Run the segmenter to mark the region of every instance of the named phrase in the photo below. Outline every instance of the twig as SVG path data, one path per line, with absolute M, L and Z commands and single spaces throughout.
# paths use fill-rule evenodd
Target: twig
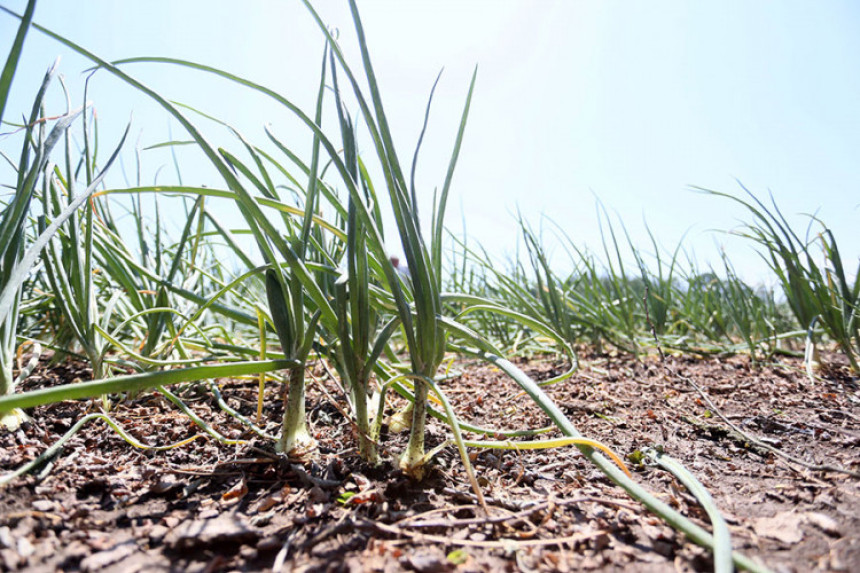
M 551 506 L 559 507 L 586 502 L 591 502 L 623 508 L 635 512 L 639 511 L 639 508 L 621 501 L 597 498 L 592 496 L 585 496 L 576 498 L 560 500 L 556 499 L 544 501 L 536 505 L 509 515 L 496 517 L 457 519 L 441 521 L 423 521 L 413 522 L 430 514 L 459 509 L 461 507 L 445 508 L 433 510 L 424 514 L 409 517 L 399 522 L 402 527 L 418 528 L 443 527 L 458 527 L 468 525 L 477 525 L 521 521 L 533 514 L 547 509 Z
M 292 542 L 292 540 L 298 530 L 294 530 L 287 535 L 281 548 L 276 556 L 272 569 L 273 573 L 279 573 L 283 570 Z
M 572 545 L 576 543 L 589 540 L 608 533 L 602 530 L 585 532 L 570 536 L 547 539 L 538 539 L 520 540 L 508 539 L 501 541 L 478 541 L 467 539 L 456 539 L 444 536 L 411 532 L 392 525 L 385 524 L 361 518 L 360 525 L 391 534 L 405 536 L 417 541 L 424 541 L 454 545 L 492 549 L 518 549 L 524 547 L 541 547 L 557 545 Z

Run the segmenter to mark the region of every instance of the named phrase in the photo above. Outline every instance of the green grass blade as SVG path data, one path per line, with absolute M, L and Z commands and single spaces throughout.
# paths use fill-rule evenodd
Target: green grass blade
M 24 409 L 69 400 L 92 398 L 107 394 L 126 392 L 137 392 L 159 386 L 164 386 L 213 378 L 234 377 L 295 368 L 300 364 L 294 360 L 269 360 L 263 361 L 237 362 L 226 364 L 201 366 L 115 377 L 111 378 L 52 387 L 0 397 L 0 413 L 4 413 L 16 408 Z
M 452 179 L 461 148 L 477 77 L 477 66 L 472 76 L 457 135 L 439 200 L 432 232 L 434 236 L 432 241 L 433 255 L 433 268 L 438 270 L 442 269 L 442 236 L 444 228 L 444 218 Z M 439 283 L 437 288 L 441 288 L 441 283 Z
M 29 0 L 2 72 L 0 75 L 0 123 L 2 120 L 14 76 L 23 47 L 26 35 L 32 21 L 36 5 L 36 0 Z
M 647 447 L 643 452 L 655 462 L 678 478 L 681 482 L 694 496 L 707 513 L 713 528 L 713 539 L 714 569 L 715 573 L 730 573 L 734 570 L 732 562 L 732 543 L 728 526 L 707 489 L 682 464 L 658 451 Z

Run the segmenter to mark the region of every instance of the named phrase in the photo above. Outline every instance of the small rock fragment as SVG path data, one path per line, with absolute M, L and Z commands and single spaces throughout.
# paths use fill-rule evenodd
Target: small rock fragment
M 151 542 L 160 542 L 165 536 L 168 532 L 169 528 L 165 526 L 160 524 L 156 524 L 150 529 L 148 536 Z
M 0 529 L 0 547 L 5 548 L 12 548 L 14 545 L 14 539 L 8 526 L 2 526 Z
M 791 544 L 799 542 L 803 537 L 803 533 L 799 526 L 804 519 L 804 515 L 790 512 L 784 512 L 772 517 L 766 518 L 760 518 L 754 521 L 753 526 L 755 533 L 759 536 L 777 540 L 787 544 Z
M 223 514 L 213 519 L 190 519 L 181 523 L 168 533 L 165 538 L 165 544 L 176 549 L 183 549 L 205 547 L 210 547 L 216 544 L 231 543 L 237 544 L 242 542 L 256 540 L 259 535 L 257 531 L 251 529 L 237 516 L 230 514 Z
M 329 501 L 330 497 L 328 493 L 318 486 L 311 487 L 309 494 L 310 500 L 314 503 L 324 503 Z
M 825 533 L 834 537 L 841 537 L 842 534 L 840 530 L 839 525 L 833 518 L 825 514 L 817 512 L 811 512 L 806 514 L 806 518 L 807 522 L 822 530 Z
M 278 537 L 273 535 L 262 539 L 257 543 L 256 548 L 259 552 L 268 552 L 273 551 L 279 549 L 284 545 L 284 541 Z
M 83 559 L 80 566 L 81 570 L 87 572 L 95 572 L 104 570 L 107 567 L 126 559 L 138 550 L 137 546 L 134 540 L 127 540 L 109 549 L 95 553 Z
M 27 558 L 35 553 L 35 549 L 31 542 L 25 537 L 21 537 L 17 540 L 16 549 L 18 554 L 23 558 Z
M 42 512 L 50 512 L 56 510 L 57 505 L 54 501 L 43 499 L 32 501 L 32 506 L 34 510 Z
M 184 485 L 184 481 L 178 479 L 171 474 L 166 474 L 158 481 L 150 486 L 149 492 L 154 495 L 161 495 L 171 491 Z

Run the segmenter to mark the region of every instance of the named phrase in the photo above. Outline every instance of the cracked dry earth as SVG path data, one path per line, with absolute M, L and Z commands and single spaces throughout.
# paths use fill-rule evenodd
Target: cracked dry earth
M 192 385 L 177 390 L 186 403 L 225 436 L 249 441 L 228 447 L 206 437 L 168 451 L 135 450 L 100 421 L 87 425 L 49 465 L 0 489 L 0 568 L 12 571 L 386 571 L 706 571 L 712 569 L 711 557 L 632 500 L 571 447 L 540 451 L 471 451 L 472 460 L 490 508 L 489 517 L 479 510 L 455 448 L 445 448 L 425 481 L 413 484 L 388 463 L 377 469 L 364 466 L 357 456 L 352 428 L 341 412 L 346 406 L 335 384 L 318 372 L 308 391 L 309 426 L 320 444 L 316 458 L 298 464 L 266 456 L 272 445 L 245 433 L 242 426 L 221 412 L 205 387 Z M 635 361 L 625 356 L 586 354 L 576 375 L 546 389 L 584 435 L 602 442 L 624 457 L 645 446 L 658 445 L 683 464 L 708 488 L 730 526 L 734 548 L 775 571 L 860 571 L 860 480 L 843 473 L 810 470 L 796 461 L 860 471 L 860 390 L 858 380 L 838 365 L 812 384 L 796 359 L 783 359 L 754 369 L 746 357 L 698 359 L 684 356 Z M 441 384 L 462 419 L 487 427 L 517 429 L 544 427 L 550 422 L 513 383 L 492 367 L 462 362 L 461 373 Z M 31 422 L 16 433 L 0 436 L 0 470 L 8 472 L 42 452 L 98 402 L 81 401 L 36 408 Z M 200 430 L 158 393 L 149 393 L 114 406 L 112 416 L 125 430 L 148 444 L 166 444 L 194 436 Z M 660 468 L 627 462 L 637 481 L 707 530 L 707 515 L 673 477 Z M 253 417 L 257 398 L 256 381 L 219 380 L 228 404 Z M 66 363 L 38 370 L 24 384 L 31 389 L 88 377 L 82 365 Z M 266 399 L 269 431 L 276 432 L 283 385 L 269 383 Z M 785 459 L 730 429 L 689 382 L 699 385 L 734 427 L 792 458 Z M 538 380 L 559 372 L 559 364 L 535 359 L 519 365 Z M 389 460 L 405 446 L 405 435 L 383 435 L 384 452 Z M 427 444 L 438 444 L 448 436 L 441 423 L 430 421 Z

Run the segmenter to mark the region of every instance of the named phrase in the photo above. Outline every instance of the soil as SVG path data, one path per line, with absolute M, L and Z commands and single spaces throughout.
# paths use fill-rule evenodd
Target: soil
M 319 450 L 301 463 L 271 457 L 272 444 L 251 434 L 219 409 L 205 385 L 174 389 L 195 412 L 226 437 L 248 440 L 236 445 L 223 445 L 208 436 L 167 451 L 136 450 L 100 420 L 86 425 L 47 466 L 0 489 L 0 569 L 28 571 L 386 571 L 711 571 L 711 557 L 626 495 L 572 447 L 538 451 L 471 450 L 472 460 L 490 510 L 488 516 L 477 504 L 455 447 L 444 448 L 422 483 L 411 482 L 390 462 L 405 446 L 405 434 L 384 434 L 385 465 L 372 469 L 359 460 L 353 428 L 342 413 L 346 405 L 334 382 L 319 372 L 308 388 L 308 416 Z M 830 369 L 812 383 L 798 360 L 787 358 L 755 368 L 746 356 L 701 359 L 685 356 L 633 358 L 586 353 L 574 377 L 545 389 L 584 435 L 602 442 L 624 457 L 643 447 L 657 445 L 688 468 L 707 487 L 730 526 L 734 548 L 775 571 L 860 571 L 860 480 L 844 473 L 813 470 L 778 456 L 732 430 L 689 382 L 699 385 L 725 417 L 742 432 L 798 461 L 860 471 L 860 387 L 835 356 Z M 442 386 L 462 419 L 487 427 L 519 429 L 546 427 L 550 421 L 513 383 L 492 367 L 465 362 Z M 102 406 L 102 400 L 58 403 L 31 411 L 32 420 L 16 433 L 0 436 L 0 471 L 9 472 L 41 453 L 86 413 Z M 200 430 L 160 393 L 149 393 L 113 405 L 111 415 L 124 430 L 150 445 L 173 443 L 200 434 Z M 707 516 L 690 494 L 666 470 L 626 460 L 637 481 L 709 531 Z M 88 378 L 83 364 L 42 365 L 23 385 L 29 389 Z M 253 380 L 218 380 L 228 404 L 251 418 L 256 414 L 257 386 Z M 266 391 L 268 429 L 276 433 L 284 385 L 270 382 Z M 561 364 L 534 358 L 519 365 L 538 380 L 559 372 Z M 438 421 L 428 423 L 428 447 L 442 442 L 449 434 Z

